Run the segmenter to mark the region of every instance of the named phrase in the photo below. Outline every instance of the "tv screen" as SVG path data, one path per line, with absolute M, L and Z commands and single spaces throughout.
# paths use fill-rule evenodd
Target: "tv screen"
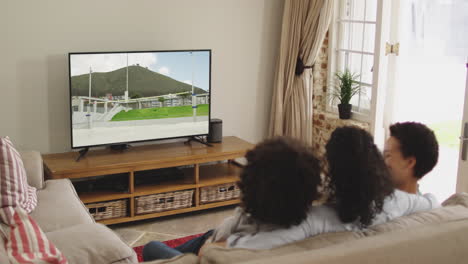
M 209 134 L 211 61 L 211 50 L 186 50 L 180 51 L 109 52 L 93 53 L 69 53 L 69 58 L 71 117 L 71 136 L 72 148 L 81 148 L 101 145 L 118 144 L 152 140 L 205 135 Z

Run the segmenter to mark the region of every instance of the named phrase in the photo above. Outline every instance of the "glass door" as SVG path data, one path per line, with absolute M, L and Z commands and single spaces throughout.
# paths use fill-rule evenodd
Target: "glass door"
M 424 177 L 420 182 L 420 192 L 430 192 L 436 195 L 438 199 L 442 201 L 455 192 L 460 142 L 459 139 L 463 114 L 463 106 L 465 95 L 466 69 L 465 64 L 468 54 L 468 36 L 466 28 L 468 24 L 468 1 L 464 0 L 393 0 L 392 4 L 390 21 L 391 33 L 389 44 L 400 44 L 392 47 L 397 47 L 392 56 L 388 56 L 387 91 L 384 119 L 384 126 L 388 128 L 391 123 L 406 121 L 414 121 L 423 123 L 433 129 L 439 142 L 439 161 L 434 170 Z

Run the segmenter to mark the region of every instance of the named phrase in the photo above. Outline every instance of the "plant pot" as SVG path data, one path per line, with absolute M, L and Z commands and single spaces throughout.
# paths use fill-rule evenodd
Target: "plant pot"
M 350 104 L 338 104 L 339 116 L 340 119 L 350 119 L 351 117 L 351 113 L 352 105 Z

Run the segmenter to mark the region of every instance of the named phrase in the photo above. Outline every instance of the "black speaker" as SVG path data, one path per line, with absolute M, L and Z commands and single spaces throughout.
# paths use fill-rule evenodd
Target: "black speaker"
M 210 133 L 207 138 L 208 142 L 211 143 L 218 143 L 222 142 L 222 120 L 220 119 L 211 119 L 210 122 L 209 127 L 210 125 Z

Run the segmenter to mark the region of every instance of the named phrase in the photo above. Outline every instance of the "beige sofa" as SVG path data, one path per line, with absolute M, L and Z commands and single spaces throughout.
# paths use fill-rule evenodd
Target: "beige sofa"
M 443 203 L 443 207 L 399 218 L 381 225 L 375 226 L 360 232 L 347 232 L 327 233 L 284 246 L 268 250 L 229 249 L 212 246 L 206 249 L 200 258 L 188 254 L 164 261 L 156 261 L 151 263 L 191 264 L 200 263 L 204 264 L 231 263 L 255 264 L 260 263 L 276 264 L 291 263 L 334 264 L 355 264 L 368 263 L 390 264 L 415 263 L 428 264 L 432 263 L 455 264 L 468 263 L 468 194 L 462 193 L 453 196 Z
M 31 214 L 32 218 L 36 220 L 39 225 L 46 235 L 66 257 L 70 264 L 95 264 L 126 263 L 137 263 L 136 253 L 128 246 L 111 230 L 105 226 L 95 222 L 85 206 L 78 197 L 76 192 L 69 179 L 50 180 L 44 181 L 43 166 L 42 159 L 39 153 L 34 151 L 20 152 L 26 169 L 29 184 L 37 188 L 38 202 L 37 206 Z M 0 240 L 0 263 L 8 263 L 8 259 L 4 247 L 4 242 Z
M 391 264 L 414 263 L 419 264 L 441 263 L 448 264 L 468 263 L 468 194 L 462 193 L 453 196 L 443 203 L 443 207 L 429 211 L 402 217 L 381 225 L 375 226 L 360 232 L 343 232 L 323 234 L 270 250 L 227 249 L 214 246 L 208 247 L 200 258 L 192 254 L 187 254 L 168 260 L 145 262 L 149 264 L 188 264 L 243 263 L 247 264 L 262 263 L 312 263 L 317 264 L 368 263 Z M 43 176 L 42 160 L 38 152 L 23 152 L 22 156 L 26 167 L 29 184 L 38 188 L 38 206 L 31 214 L 49 238 L 64 254 L 71 264 L 78 263 L 82 264 L 91 263 L 95 264 L 106 263 L 137 263 L 136 256 L 132 249 L 122 242 L 118 236 L 105 226 L 96 223 L 78 197 L 70 181 L 66 179 L 44 181 Z M 3 241 L 0 240 L 0 263 L 8 263 L 4 249 Z

